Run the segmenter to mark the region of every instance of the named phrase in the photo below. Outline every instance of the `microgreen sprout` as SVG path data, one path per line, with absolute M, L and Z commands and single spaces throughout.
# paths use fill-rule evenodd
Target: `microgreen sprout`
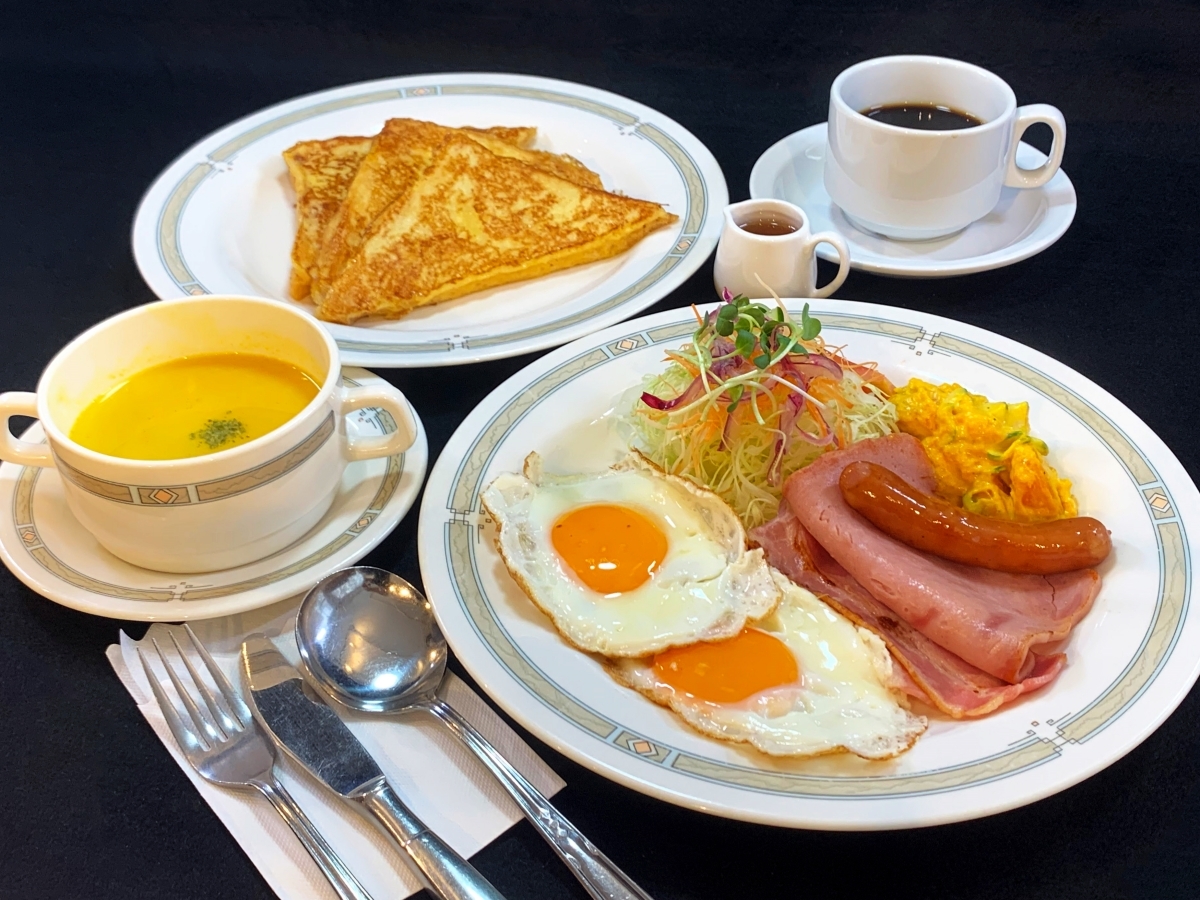
M 805 304 L 798 324 L 790 317 L 782 304 L 770 307 L 751 300 L 741 293 L 734 297 L 727 288 L 721 298 L 726 301 L 702 319 L 691 340 L 691 353 L 682 355 L 680 361 L 695 367 L 703 387 L 703 395 L 696 402 L 710 401 L 714 392 L 726 398 L 726 412 L 733 413 L 746 396 L 746 389 L 752 394 L 767 388 L 768 383 L 780 383 L 804 394 L 803 385 L 793 384 L 793 379 L 767 378 L 767 372 L 790 356 L 806 357 L 810 352 L 803 342 L 812 342 L 821 332 L 821 320 L 809 315 L 809 305 Z
M 741 295 L 730 298 L 716 310 L 716 314 L 700 326 L 693 341 L 697 344 L 704 339 L 706 330 L 710 328 L 719 336 L 733 339 L 733 352 L 750 361 L 760 370 L 765 370 L 791 352 L 807 355 L 808 351 L 799 341 L 812 341 L 820 333 L 820 322 L 809 315 L 809 304 L 805 303 L 799 327 L 790 319 L 782 305 L 770 309 Z
M 823 342 L 820 320 L 812 315 L 807 303 L 795 319 L 772 291 L 775 303 L 755 301 L 725 290 L 720 305 L 703 316 L 696 310 L 697 327 L 685 345 L 667 352 L 668 371 L 648 379 L 631 419 L 650 458 L 667 470 L 709 487 L 728 500 L 749 528 L 775 513 L 783 477 L 832 448 L 895 431 L 895 409 L 887 398 L 891 385 L 878 377 L 873 365 L 855 365 Z

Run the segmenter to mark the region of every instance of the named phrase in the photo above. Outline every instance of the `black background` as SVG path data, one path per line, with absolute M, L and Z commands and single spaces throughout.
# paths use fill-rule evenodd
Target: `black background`
M 831 79 L 850 63 L 888 53 L 923 52 L 963 58 L 992 69 L 1012 85 L 1020 102 L 1052 102 L 1065 113 L 1070 133 L 1063 165 L 1079 193 L 1078 217 L 1062 241 L 1033 259 L 993 272 L 939 281 L 903 281 L 852 273 L 838 296 L 930 311 L 994 330 L 1052 355 L 1112 392 L 1159 433 L 1194 476 L 1197 471 L 1195 250 L 1200 233 L 1197 189 L 1200 13 L 1193 3 L 861 3 L 707 5 L 647 2 L 362 3 L 286 0 L 203 4 L 145 0 L 89 5 L 22 1 L 0 7 L 0 387 L 30 391 L 44 365 L 68 338 L 115 311 L 152 300 L 129 253 L 129 228 L 141 194 L 161 169 L 192 142 L 239 116 L 299 94 L 369 78 L 460 70 L 519 72 L 574 80 L 629 96 L 676 119 L 708 145 L 724 169 L 733 201 L 746 198 L 749 170 L 763 149 L 794 130 L 824 119 Z M 828 896 L 1147 898 L 1200 896 L 1200 711 L 1194 692 L 1141 747 L 1076 788 L 1016 811 L 966 824 L 892 833 L 827 834 L 734 823 L 679 809 L 615 786 L 533 742 L 570 785 L 557 799 L 561 809 L 656 898 Z M 0 896 L 30 898 L 139 897 L 269 897 L 271 892 L 138 715 L 102 653 L 123 624 L 54 606 L 0 570 Z M 462 418 L 490 389 L 533 357 L 454 369 L 383 372 L 410 396 L 428 428 L 432 461 Z M 526 823 L 521 823 L 475 857 L 477 865 L 510 898 L 586 896 Z M 416 581 L 415 512 L 367 559 Z M 711 300 L 711 261 L 656 309 Z

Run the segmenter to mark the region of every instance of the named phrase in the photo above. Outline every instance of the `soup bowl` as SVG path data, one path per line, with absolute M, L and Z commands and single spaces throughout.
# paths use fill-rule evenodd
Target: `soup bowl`
M 348 387 L 342 384 L 338 345 L 312 317 L 286 303 L 251 297 L 206 295 L 159 302 L 131 309 L 102 322 L 75 338 L 52 359 L 39 380 L 37 391 L 0 393 L 0 460 L 20 465 L 57 468 L 71 513 L 110 553 L 137 566 L 172 573 L 203 572 L 235 567 L 269 556 L 299 539 L 321 519 L 334 501 L 346 466 L 353 461 L 394 455 L 408 449 L 417 434 L 412 412 L 402 393 L 389 385 Z M 127 459 L 96 452 L 71 439 L 72 426 L 90 403 L 145 369 L 188 355 L 238 353 L 268 356 L 307 371 L 320 386 L 314 398 L 292 418 L 263 436 L 210 454 L 170 460 Z M 355 409 L 379 408 L 395 421 L 395 430 L 385 436 L 349 438 L 344 417 Z M 7 421 L 14 415 L 37 417 L 47 438 L 43 444 L 13 438 Z

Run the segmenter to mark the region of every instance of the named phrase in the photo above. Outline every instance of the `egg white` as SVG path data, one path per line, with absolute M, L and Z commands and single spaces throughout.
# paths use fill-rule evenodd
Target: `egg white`
M 777 756 L 812 756 L 845 750 L 867 759 L 891 758 L 907 750 L 926 729 L 928 721 L 900 705 L 899 696 L 890 691 L 892 659 L 878 636 L 853 624 L 806 590 L 772 569 L 784 597 L 773 613 L 753 626 L 778 637 L 792 652 L 799 663 L 799 681 L 767 690 L 734 704 L 711 703 L 687 695 L 658 679 L 651 659 L 625 659 L 609 661 L 608 669 L 615 679 L 678 713 L 695 730 L 723 740 L 748 743 L 762 752 Z
M 496 547 L 513 577 L 571 645 L 613 657 L 644 656 L 670 647 L 735 636 L 747 622 L 771 613 L 781 595 L 760 550 L 747 551 L 745 532 L 735 513 L 716 494 L 664 473 L 635 451 L 604 473 L 558 477 L 543 474 L 537 453 L 528 455 L 523 472 L 499 475 L 480 495 L 485 510 L 497 523 Z M 572 508 L 601 503 L 617 504 L 636 510 L 656 522 L 667 538 L 668 552 L 649 580 L 634 590 L 606 596 L 590 589 L 579 580 L 553 547 L 551 534 L 554 523 Z

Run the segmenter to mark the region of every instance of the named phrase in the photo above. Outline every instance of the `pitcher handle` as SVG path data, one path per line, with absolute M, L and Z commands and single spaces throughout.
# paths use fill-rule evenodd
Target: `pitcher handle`
M 821 243 L 827 243 L 834 247 L 838 254 L 839 269 L 833 279 L 824 287 L 817 289 L 814 284 L 813 298 L 822 299 L 830 297 L 844 282 L 849 272 L 850 260 L 849 250 L 842 236 L 834 232 L 829 231 L 811 235 L 806 245 L 806 253 L 813 255 L 813 264 L 815 269 L 815 250 L 817 245 Z

